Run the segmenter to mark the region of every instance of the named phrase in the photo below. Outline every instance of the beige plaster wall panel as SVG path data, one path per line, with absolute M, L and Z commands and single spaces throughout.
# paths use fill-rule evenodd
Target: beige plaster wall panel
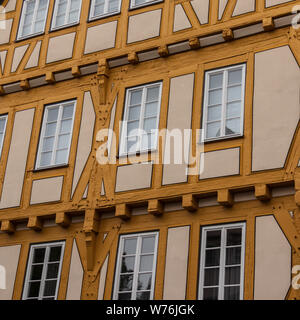
M 255 55 L 255 72 L 254 91 L 253 114 L 253 141 L 252 164 L 252 171 L 256 171 L 279 168 L 283 167 L 299 120 L 299 93 L 300 73 L 298 65 L 288 45 L 277 48 L 261 52 Z
M 47 56 L 46 63 L 49 63 L 58 61 L 66 59 L 72 58 L 73 54 L 73 50 L 76 33 L 74 32 L 72 33 L 66 34 L 59 36 L 50 38 L 49 40 Z
M 156 10 L 150 11 L 135 15 L 129 17 L 128 26 L 128 32 L 127 43 L 130 43 L 144 40 L 156 37 L 158 37 L 160 34 L 161 16 L 162 12 L 161 8 Z
M 116 21 L 106 23 L 102 24 L 88 28 L 87 33 L 84 51 L 84 54 L 87 54 L 115 47 L 115 42 L 118 22 Z
M 16 275 L 21 247 L 21 245 L 17 245 L 11 246 L 0 247 L 0 296 L 0 300 L 12 300 L 13 293 Z M 1 285 L 3 285 L 3 277 L 5 279 L 4 284 L 5 290 Z
M 17 0 L 9 0 L 6 6 L 5 7 L 5 13 L 12 12 L 10 11 L 15 11 L 16 7 L 16 4 Z
M 207 24 L 209 19 L 209 12 L 210 0 L 193 0 L 190 2 L 201 24 Z
M 40 41 L 39 40 L 36 44 L 34 49 L 25 67 L 25 69 L 36 67 L 38 66 L 40 53 L 41 45 L 42 42 Z
M 20 206 L 24 178 L 30 140 L 35 109 L 31 108 L 23 111 L 16 112 L 15 117 L 10 147 L 4 179 L 1 200 L 0 205 L 0 209 Z
M 3 50 L 5 51 L 1 51 L 0 54 L 1 72 L 3 73 L 4 71 L 6 59 L 7 54 L 7 50 Z
M 106 192 L 105 191 L 104 180 L 102 180 L 101 187 L 101 193 L 100 194 L 101 196 L 105 196 Z
M 98 291 L 98 300 L 104 300 L 104 294 L 106 279 L 108 267 L 109 254 L 108 254 L 103 265 L 101 269 L 100 276 L 99 286 Z M 104 241 L 106 237 L 107 236 L 105 236 Z
M 28 44 L 23 46 L 15 48 L 12 64 L 11 68 L 11 72 L 15 72 L 17 69 L 25 54 L 29 46 Z
M 84 272 L 80 258 L 76 242 L 74 239 L 73 244 L 71 260 L 69 275 L 68 282 L 67 292 L 66 296 L 66 300 L 80 300 L 81 298 L 81 294 L 83 278 Z
M 11 31 L 12 27 L 13 19 L 9 19 L 7 20 L 1 21 L 0 36 L 0 45 L 4 44 L 9 43 L 10 39 Z
M 30 204 L 46 203 L 50 202 L 59 201 L 61 200 L 61 195 L 64 176 L 61 176 L 57 177 L 49 178 L 37 180 L 33 180 L 32 187 Z
M 87 185 L 82 198 L 85 199 L 86 199 L 88 194 L 89 184 L 87 184 Z
M 294 1 L 292 0 L 265 0 L 265 3 L 267 8 L 273 6 L 289 2 Z
M 233 14 L 233 16 L 235 16 L 247 13 L 252 12 L 255 10 L 255 4 L 256 6 L 255 0 L 238 0 L 235 7 Z
M 273 216 L 256 217 L 255 259 L 255 267 L 254 300 L 281 300 L 285 298 L 291 284 L 291 248 L 285 236 L 281 230 Z
M 90 154 L 92 146 L 95 121 L 95 114 L 94 107 L 90 91 L 84 92 L 83 108 L 81 122 L 78 142 L 74 172 L 72 187 L 72 198 L 74 193 L 74 192 L 84 168 Z
M 117 170 L 116 182 L 116 186 L 115 191 L 118 192 L 133 190 L 149 188 L 151 187 L 152 177 L 152 168 L 153 164 L 151 162 L 147 163 L 143 163 L 127 165 L 123 166 L 119 166 Z
M 163 176 L 162 181 L 163 185 L 178 183 L 182 183 L 187 181 L 187 173 L 186 175 L 187 165 L 184 156 L 189 154 L 189 143 L 188 139 L 184 139 L 184 129 L 191 129 L 191 123 L 193 102 L 194 80 L 194 74 L 186 74 L 188 75 L 179 76 L 171 79 L 170 85 L 169 104 L 167 125 L 167 129 L 172 133 L 172 130 L 179 131 L 182 136 L 183 149 L 178 148 L 181 142 L 176 143 L 175 149 L 174 146 L 173 139 L 166 139 L 164 155 L 164 162 L 168 164 L 163 165 Z M 178 164 L 173 160 L 175 154 L 178 154 L 179 160 L 182 164 Z M 181 155 L 182 161 L 180 161 L 180 157 Z
M 163 300 L 185 300 L 186 296 L 187 270 L 188 265 L 189 247 L 189 236 L 190 228 L 187 226 L 183 227 L 169 228 L 168 231 L 166 258 L 164 283 Z
M 231 148 L 229 149 L 220 150 L 203 153 L 201 154 L 200 159 L 203 168 L 201 173 L 199 177 L 201 180 L 204 179 L 220 177 L 238 175 L 240 171 L 240 148 Z
M 193 27 L 192 26 L 181 4 L 177 4 L 175 7 L 174 17 L 173 32 L 174 32 L 186 29 Z
M 219 7 L 218 16 L 219 20 L 221 20 L 223 16 L 225 10 L 228 2 L 228 0 L 219 0 Z

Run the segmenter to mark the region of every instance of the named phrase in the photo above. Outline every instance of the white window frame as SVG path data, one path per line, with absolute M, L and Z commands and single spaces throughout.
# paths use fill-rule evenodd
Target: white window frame
M 64 257 L 65 245 L 65 241 L 58 241 L 60 242 L 55 242 L 39 244 L 34 244 L 30 246 L 29 258 L 27 264 L 27 268 L 23 291 L 22 300 L 32 300 L 36 298 L 28 298 L 28 292 L 31 272 L 32 266 L 33 261 L 34 249 L 39 248 L 46 248 L 44 260 L 43 264 L 43 268 L 40 287 L 39 293 L 38 300 L 42 300 L 43 299 L 43 295 L 45 284 L 47 271 L 47 267 L 46 266 L 49 259 L 50 249 L 52 247 L 61 246 L 61 255 L 59 263 L 60 263 L 58 272 L 56 288 L 55 296 L 54 300 L 57 300 L 58 292 L 60 284 L 62 266 Z
M 0 115 L 0 119 L 5 119 L 5 123 L 3 133 L 3 137 L 1 141 L 0 142 L 0 158 L 1 158 L 3 146 L 6 133 L 6 129 L 7 123 L 8 115 L 2 115 L 1 117 Z
M 145 0 L 147 1 L 143 3 L 138 5 L 135 4 L 135 0 L 130 0 L 130 9 L 132 9 L 146 6 L 154 4 L 163 2 L 163 0 Z
M 245 252 L 246 230 L 246 222 L 241 223 L 236 223 L 219 225 L 209 226 L 203 227 L 201 231 L 202 234 L 201 239 L 200 265 L 199 288 L 199 300 L 203 300 L 204 278 L 205 257 L 206 249 L 206 237 L 207 231 L 217 231 L 221 230 L 221 239 L 220 258 L 220 262 L 219 281 L 218 286 L 213 286 L 219 288 L 218 293 L 218 300 L 223 300 L 224 298 L 225 267 L 226 249 L 226 245 L 227 235 L 226 230 L 231 229 L 242 228 L 241 251 L 241 264 L 236 266 L 240 266 L 240 300 L 243 300 L 244 290 L 244 280 Z M 233 286 L 238 286 L 236 285 L 230 285 Z M 225 285 L 228 287 L 229 285 Z
M 117 262 L 115 276 L 113 295 L 113 300 L 118 300 L 119 289 L 120 281 L 120 277 L 122 262 L 122 255 L 125 241 L 124 240 L 132 238 L 137 238 L 137 247 L 135 257 L 135 262 L 133 275 L 132 296 L 132 300 L 136 300 L 137 288 L 137 283 L 139 271 L 141 252 L 142 238 L 144 237 L 155 236 L 154 255 L 153 260 L 152 277 L 151 281 L 150 300 L 154 300 L 154 294 L 156 274 L 157 258 L 158 249 L 159 231 L 155 232 L 147 232 L 124 235 L 120 236 L 119 244 L 119 248 L 117 258 Z M 148 273 L 150 272 L 145 272 Z
M 95 0 L 92 0 L 91 3 L 90 7 L 89 20 L 95 20 L 101 18 L 110 16 L 115 15 L 120 13 L 121 11 L 122 0 L 119 0 L 119 6 L 117 11 L 109 12 L 107 11 L 108 9 L 109 0 L 105 0 L 104 11 L 104 13 L 99 15 L 95 15 Z
M 28 2 L 28 1 L 29 0 L 24 0 L 23 3 L 18 31 L 17 41 L 18 40 L 20 40 L 30 38 L 44 33 L 48 15 L 49 8 L 49 4 L 50 0 L 47 0 L 47 4 L 46 15 L 44 22 L 43 30 L 39 32 L 34 33 L 32 32 L 29 34 L 25 36 L 21 36 L 21 31 L 23 30 L 24 24 L 25 13 L 27 8 Z M 31 27 L 31 31 L 32 31 L 35 24 L 36 16 L 37 16 L 37 12 L 39 5 L 39 1 L 41 0 L 34 0 L 36 1 L 34 11 L 33 21 Z
M 245 96 L 246 69 L 246 63 L 242 63 L 237 65 L 226 67 L 216 69 L 205 72 L 204 98 L 202 127 L 203 129 L 203 136 L 201 142 L 220 140 L 226 139 L 234 137 L 238 137 L 243 136 L 244 126 L 244 118 Z M 228 72 L 235 69 L 239 69 L 242 68 L 242 84 L 241 105 L 240 128 L 240 133 L 230 134 L 225 135 L 226 117 L 227 100 L 228 84 Z M 210 75 L 220 74 L 218 73 L 223 73 L 223 82 L 222 87 L 223 91 L 222 96 L 222 106 L 221 125 L 221 129 L 220 136 L 210 138 L 206 138 L 207 132 L 208 103 L 209 85 L 209 80 Z
M 39 140 L 39 144 L 36 163 L 35 169 L 37 170 L 40 169 L 56 167 L 62 166 L 68 164 L 70 151 L 72 143 L 73 129 L 74 125 L 74 121 L 76 113 L 76 108 L 77 102 L 76 98 L 71 100 L 65 101 L 45 106 L 43 119 L 41 132 Z M 54 163 L 55 158 L 57 150 L 58 139 L 59 131 L 60 131 L 63 108 L 65 104 L 69 104 L 73 101 L 74 105 L 72 123 L 70 134 L 71 135 L 70 140 L 69 146 L 67 154 L 67 160 L 65 163 L 57 164 Z M 43 139 L 45 135 L 46 126 L 48 113 L 48 110 L 52 108 L 57 108 L 55 107 L 59 107 L 59 109 L 56 130 L 54 140 L 54 145 L 52 157 L 51 162 L 51 164 L 47 166 L 42 166 L 40 165 L 43 143 Z
M 55 4 L 53 14 L 51 26 L 51 30 L 56 30 L 61 29 L 78 24 L 80 20 L 82 4 L 82 0 L 80 0 L 80 2 L 79 9 L 78 14 L 79 12 L 77 21 L 73 22 L 74 23 L 69 23 L 66 21 L 69 15 L 71 6 L 71 0 L 66 0 L 68 1 L 65 16 L 65 21 L 63 25 L 55 27 L 58 12 L 59 2 L 62 0 L 55 0 Z
M 125 107 L 120 139 L 120 145 L 119 156 L 121 157 L 123 156 L 134 155 L 138 153 L 142 153 L 156 150 L 158 142 L 158 133 L 160 117 L 161 107 L 162 89 L 163 83 L 162 81 L 159 81 L 152 83 L 138 86 L 129 88 L 126 89 Z M 129 115 L 129 106 L 130 92 L 138 90 L 143 89 L 141 105 L 139 124 L 138 130 L 143 130 L 143 124 L 145 112 L 146 96 L 146 92 L 148 88 L 154 87 L 160 84 L 158 100 L 158 109 L 156 123 L 156 130 L 154 138 L 155 142 L 153 147 L 150 146 L 146 149 L 141 149 L 141 134 L 139 134 L 138 139 L 138 147 L 136 152 L 128 152 L 127 143 L 127 123 Z

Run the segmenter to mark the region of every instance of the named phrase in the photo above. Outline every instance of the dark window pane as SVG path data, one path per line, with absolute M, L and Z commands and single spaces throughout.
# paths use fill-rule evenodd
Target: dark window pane
M 33 250 L 35 251 L 34 252 L 33 263 L 42 263 L 44 262 L 45 252 L 46 249 L 44 248 L 37 248 Z
M 56 288 L 57 280 L 53 280 L 49 281 L 45 281 L 44 293 L 43 296 L 54 296 L 56 291 Z
M 30 280 L 40 280 L 42 275 L 43 266 L 42 264 L 40 265 L 34 265 L 32 266 Z
M 225 285 L 240 284 L 240 267 L 227 267 L 225 270 Z
M 51 297 L 49 298 L 44 298 L 41 300 L 55 300 L 55 297 Z
M 138 292 L 136 296 L 136 300 L 150 300 L 150 292 L 148 291 L 146 292 Z
M 129 273 L 134 271 L 135 257 L 127 257 L 122 259 L 121 273 Z
M 118 296 L 118 300 L 131 300 L 131 293 L 119 293 Z
M 232 248 L 227 248 L 226 251 L 226 265 L 230 265 L 239 264 L 241 263 L 241 247 L 236 247 Z
M 220 247 L 221 239 L 221 231 L 219 230 L 215 230 L 217 231 L 208 231 L 207 234 L 207 241 L 206 246 L 207 248 L 216 247 Z
M 151 289 L 151 285 L 152 275 L 151 273 L 146 273 L 148 274 L 140 274 L 138 277 L 138 281 L 137 290 L 149 290 Z
M 225 287 L 224 290 L 224 300 L 239 300 L 240 298 L 240 287 L 236 286 L 238 287 Z
M 143 237 L 142 242 L 142 248 L 141 252 L 144 253 L 150 253 L 154 252 L 155 241 L 155 237 L 153 236 L 149 237 Z
M 203 291 L 203 300 L 218 300 L 218 288 L 204 288 Z
M 121 274 L 120 279 L 119 291 L 131 291 L 132 289 L 133 275 L 122 275 Z
M 220 260 L 220 249 L 214 249 L 212 250 L 206 250 L 206 254 L 205 265 L 207 267 L 215 266 L 219 266 Z
M 227 246 L 241 245 L 242 234 L 242 230 L 241 228 L 237 228 L 235 229 L 231 229 L 227 230 Z
M 59 265 L 59 263 L 56 263 L 52 264 L 48 264 L 47 273 L 47 279 L 53 279 L 58 277 Z
M 214 268 L 212 269 L 206 269 L 205 271 L 204 282 L 204 286 L 211 286 L 218 285 L 219 283 L 219 268 Z
M 124 242 L 124 246 L 123 255 L 135 254 L 136 253 L 136 249 L 137 239 L 126 239 Z
M 56 246 L 58 247 L 51 247 L 50 249 L 50 253 L 49 262 L 61 261 L 60 260 L 61 254 L 61 250 L 62 250 L 61 246 Z
M 30 282 L 29 285 L 28 294 L 28 298 L 34 297 L 38 297 L 39 295 L 40 285 L 40 281 L 36 282 Z

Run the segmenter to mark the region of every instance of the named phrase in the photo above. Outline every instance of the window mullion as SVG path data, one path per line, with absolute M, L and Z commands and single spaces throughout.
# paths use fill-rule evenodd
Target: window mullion
M 42 150 L 44 142 L 45 137 L 45 133 L 47 124 L 48 112 L 48 108 L 45 109 L 45 110 L 43 122 L 41 134 L 42 139 L 40 139 L 38 150 L 38 153 L 37 162 L 39 168 L 41 165 L 40 161 L 41 161 Z
M 139 137 L 138 150 L 141 151 L 142 143 L 142 131 L 144 128 L 144 123 L 145 105 L 146 96 L 147 88 L 148 88 L 146 85 L 143 89 L 142 97 L 141 102 L 140 122 L 139 125 Z
M 138 235 L 137 240 L 136 257 L 134 270 L 133 281 L 132 292 L 132 296 L 133 300 L 136 300 L 138 279 L 139 270 L 140 260 L 141 247 L 142 237 Z
M 225 272 L 225 267 L 226 249 L 226 229 L 224 228 L 222 228 L 221 237 L 221 250 L 220 265 L 219 290 L 219 299 L 222 300 L 224 299 L 224 290 Z
M 36 33 L 34 31 L 37 15 L 37 14 L 39 6 L 40 0 L 37 0 L 35 4 L 34 13 L 32 21 L 31 30 L 31 34 L 32 34 Z
M 65 16 L 65 23 L 64 23 L 65 25 L 69 23 L 69 17 L 71 5 L 71 0 L 67 0 L 67 6 Z
M 48 263 L 50 247 L 48 245 L 46 248 L 44 260 L 43 265 L 43 269 L 41 278 L 41 282 L 39 294 L 39 300 L 42 300 L 43 297 L 45 284 L 46 274 L 48 266 L 47 261 Z
M 56 154 L 58 145 L 58 141 L 59 133 L 61 126 L 62 113 L 63 107 L 62 105 L 59 105 L 59 111 L 57 121 L 57 125 L 56 129 L 54 142 L 53 147 L 53 152 L 51 161 L 51 165 L 54 165 L 55 163 Z
M 109 0 L 105 0 L 104 9 L 103 15 L 104 14 L 108 13 Z
M 228 70 L 224 70 L 223 73 L 223 87 L 222 98 L 223 96 L 222 105 L 222 109 L 221 128 L 220 136 L 222 137 L 226 135 L 226 111 L 227 93 L 228 74 Z

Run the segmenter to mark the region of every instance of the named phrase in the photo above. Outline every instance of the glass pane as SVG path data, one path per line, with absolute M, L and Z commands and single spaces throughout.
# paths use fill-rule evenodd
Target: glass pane
M 53 136 L 55 135 L 57 122 L 52 123 L 46 124 L 45 136 L 47 137 L 49 136 Z
M 142 138 L 141 146 L 141 150 L 150 150 L 154 144 L 154 142 L 152 140 L 154 139 L 153 135 L 149 134 L 150 135 L 143 135 Z
M 219 266 L 220 262 L 220 249 L 215 249 L 211 250 L 206 250 L 205 265 L 207 267 L 215 266 Z
M 68 154 L 68 150 L 61 150 L 57 151 L 56 155 L 55 164 L 63 164 L 67 163 Z
M 232 134 L 236 134 L 240 133 L 240 125 L 241 121 L 240 118 L 235 119 L 227 120 L 226 123 L 225 134 L 228 135 Z
M 35 248 L 34 251 L 33 259 L 33 263 L 43 263 L 44 261 L 45 253 L 46 249 L 44 248 Z
M 47 270 L 47 274 L 46 278 L 49 279 L 56 279 L 58 277 L 59 267 L 59 263 L 56 263 L 52 264 L 48 264 Z
M 96 16 L 104 13 L 104 7 L 105 1 L 103 0 L 96 0 L 95 4 L 95 8 L 94 15 Z
M 150 291 L 147 291 L 143 292 L 138 292 L 136 296 L 136 300 L 150 300 Z
M 207 239 L 206 244 L 206 248 L 219 247 L 220 247 L 221 241 L 221 230 L 215 230 L 211 231 L 207 231 L 206 236 Z
M 39 281 L 37 282 L 31 282 L 29 283 L 28 294 L 28 298 L 34 297 L 38 297 L 39 295 L 40 286 L 41 282 Z
M 43 296 L 54 296 L 56 291 L 56 288 L 57 280 L 52 280 L 48 281 L 45 281 L 44 293 Z
M 45 138 L 43 142 L 42 152 L 43 150 L 43 152 L 47 152 L 48 150 L 48 152 L 53 150 L 54 141 L 54 137 L 49 137 L 51 138 Z
M 238 286 L 234 287 L 225 287 L 224 290 L 224 300 L 240 300 L 240 287 Z
M 66 105 L 64 106 L 63 111 L 62 119 L 73 118 L 74 107 L 73 102 L 72 104 Z
M 219 106 L 208 107 L 208 109 L 207 120 L 210 121 L 221 120 L 222 109 L 221 105 L 217 105 Z
M 211 269 L 205 269 L 204 282 L 204 286 L 214 286 L 219 284 L 219 268 L 213 268 Z
M 119 0 L 110 0 L 109 3 L 108 8 L 108 12 L 114 12 L 119 10 Z
M 146 271 L 152 271 L 153 265 L 153 260 L 154 256 L 152 255 L 144 255 L 146 256 L 141 256 L 140 263 L 140 270 L 141 272 Z
M 60 134 L 69 133 L 71 132 L 72 122 L 72 120 L 63 120 L 61 121 Z
M 223 73 L 218 73 L 220 74 L 213 74 L 209 76 L 209 89 L 222 88 L 223 84 Z
M 142 242 L 142 247 L 141 252 L 144 253 L 150 253 L 154 252 L 155 242 L 155 238 L 154 236 L 150 236 L 148 237 L 143 237 Z
M 134 271 L 135 257 L 133 256 L 134 257 L 130 257 L 122 258 L 121 274 L 122 273 L 129 273 Z
M 151 288 L 152 273 L 149 273 L 145 274 L 140 274 L 138 277 L 138 279 L 137 290 L 150 290 Z
M 140 116 L 140 111 L 141 109 L 140 104 L 139 106 L 131 107 L 129 109 L 129 113 L 128 118 L 129 122 L 131 120 L 139 120 Z
M 58 139 L 58 148 L 60 149 L 64 149 L 69 148 L 70 139 L 70 135 L 68 134 L 66 135 L 60 135 Z
M 157 116 L 158 103 L 156 102 L 148 102 L 150 103 L 146 103 L 145 108 L 145 117 Z
M 151 87 L 147 89 L 147 96 L 146 101 L 149 102 L 154 101 L 158 101 L 159 95 L 159 88 L 158 86 L 156 87 Z
M 136 252 L 137 239 L 135 238 L 133 239 L 125 239 L 124 244 L 123 255 L 135 254 Z
M 204 288 L 203 291 L 203 300 L 218 300 L 218 288 Z
M 131 91 L 130 98 L 130 105 L 140 105 L 141 103 L 142 98 L 142 94 L 143 90 L 141 89 L 142 90 Z
M 57 246 L 55 247 L 51 247 L 50 250 L 49 262 L 53 262 L 60 261 L 62 248 L 60 247 L 62 246 Z
M 137 150 L 137 146 L 138 142 L 137 141 L 137 137 L 132 137 L 134 138 L 128 138 L 127 145 L 127 152 L 136 152 Z
M 236 117 L 240 117 L 241 113 L 241 102 L 232 102 L 227 104 L 226 117 L 229 118 Z
M 40 264 L 38 265 L 33 265 L 31 269 L 31 273 L 30 280 L 40 280 L 42 275 L 43 265 L 44 264 Z
M 216 89 L 218 90 L 214 90 L 209 92 L 208 105 L 211 105 L 222 104 L 222 91 L 223 93 L 222 89 Z
M 150 133 L 152 131 L 150 130 L 156 129 L 156 125 L 157 119 L 155 118 L 147 118 L 149 119 L 145 119 L 144 122 L 144 129 L 145 131 Z
M 228 229 L 227 232 L 227 241 L 226 245 L 229 246 L 231 246 L 240 245 L 242 240 L 242 230 L 241 228 L 237 228 L 235 229 Z
M 218 122 L 208 123 L 207 126 L 207 130 L 206 137 L 208 138 L 212 138 L 219 137 L 221 133 L 220 130 L 221 123 L 219 120 Z
M 127 125 L 127 134 L 128 136 L 133 135 L 137 135 L 138 133 L 139 125 L 139 121 L 131 121 L 133 122 L 128 122 Z
M 239 266 L 237 267 L 226 267 L 225 270 L 225 285 L 241 284 L 240 283 L 240 268 Z
M 119 293 L 118 296 L 118 300 L 131 300 L 131 293 Z
M 135 6 L 137 6 L 147 2 L 147 0 L 135 0 Z
M 57 121 L 59 108 L 57 107 L 53 108 L 48 108 L 48 113 L 47 122 Z
M 240 100 L 241 98 L 242 88 L 239 84 L 238 86 L 230 87 L 228 88 L 227 97 L 227 102 L 233 101 L 236 100 Z
M 47 152 L 45 153 L 41 153 L 40 167 L 41 166 L 49 166 L 51 164 L 52 152 Z
M 0 121 L 0 132 L 3 133 L 4 131 L 6 120 L 6 118 L 1 118 Z
M 228 84 L 230 85 L 234 84 L 238 84 L 242 83 L 242 69 L 238 69 L 240 70 L 235 70 L 229 71 L 228 76 Z
M 42 298 L 42 300 L 55 300 L 55 297 L 50 297 L 52 298 Z
M 131 291 L 132 289 L 133 275 L 121 275 L 120 278 L 119 291 Z
M 241 247 L 236 247 L 232 248 L 227 248 L 226 251 L 226 265 L 231 265 L 240 264 L 241 262 Z

